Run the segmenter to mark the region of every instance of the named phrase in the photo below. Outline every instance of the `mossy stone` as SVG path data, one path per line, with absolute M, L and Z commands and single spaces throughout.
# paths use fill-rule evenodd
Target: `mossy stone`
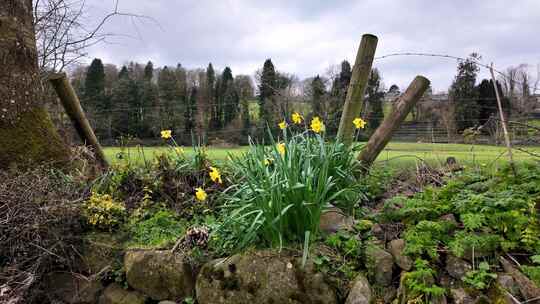
M 326 284 L 323 275 L 315 271 L 312 263 L 302 267 L 298 257 L 284 252 L 280 253 L 270 250 L 264 250 L 235 255 L 231 257 L 212 261 L 204 265 L 197 278 L 196 288 L 197 300 L 199 304 L 221 304 L 286 303 L 301 303 L 328 304 L 337 303 L 335 291 Z

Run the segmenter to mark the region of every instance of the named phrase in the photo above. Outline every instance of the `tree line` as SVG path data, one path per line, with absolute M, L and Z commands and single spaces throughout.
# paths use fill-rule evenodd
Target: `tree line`
M 343 61 L 337 74 L 333 78 L 318 76 L 299 81 L 296 76 L 277 71 L 270 58 L 265 61 L 262 68 L 256 72 L 254 79 L 248 75 L 234 75 L 230 67 L 226 67 L 220 72 L 216 72 L 211 62 L 205 69 L 187 69 L 182 66 L 155 68 L 152 62 L 142 64 L 131 62 L 118 69 L 115 65 L 107 64 L 96 58 L 87 66 L 78 67 L 70 75 L 71 82 L 80 98 L 83 107 L 101 141 L 110 144 L 122 137 L 130 136 L 145 140 L 156 139 L 161 130 L 168 129 L 173 131 L 176 139 L 184 144 L 190 144 L 193 139 L 209 142 L 247 143 L 248 136 L 263 139 L 268 131 L 277 133 L 277 124 L 294 112 L 299 112 L 308 120 L 314 116 L 320 116 L 326 123 L 327 133 L 332 135 L 336 133 L 352 73 L 351 65 L 347 61 Z M 367 92 L 369 125 L 376 127 L 383 116 L 382 103 L 384 92 L 379 71 L 375 68 L 371 75 Z
M 216 71 L 210 62 L 206 68 L 187 69 L 180 64 L 175 67 L 155 67 L 151 61 L 145 64 L 131 62 L 118 69 L 115 65 L 105 64 L 99 59 L 94 59 L 89 66 L 81 66 L 73 71 L 70 77 L 86 112 L 100 140 L 106 144 L 112 144 L 121 137 L 131 136 L 148 142 L 153 139 L 159 139 L 159 130 L 170 129 L 182 144 L 191 144 L 194 139 L 206 143 L 223 143 L 246 144 L 249 137 L 261 140 L 270 132 L 277 133 L 277 124 L 294 112 L 300 112 L 308 121 L 314 116 L 318 116 L 325 122 L 326 132 L 330 137 L 336 134 L 352 74 L 351 64 L 345 60 L 339 65 L 327 70 L 325 74 L 300 80 L 294 75 L 278 71 L 269 58 L 253 77 L 249 75 L 234 75 L 230 67 L 226 67 L 221 71 Z M 458 62 L 456 75 L 448 91 L 448 99 L 436 101 L 430 88 L 412 112 L 410 123 L 427 121 L 433 126 L 446 129 L 451 138 L 469 128 L 478 128 L 491 121 L 498 111 L 493 82 L 490 78 L 477 81 L 479 69 L 478 63 L 480 55 L 472 54 L 466 59 Z M 378 127 L 384 118 L 385 100 L 390 102 L 401 93 L 399 87 L 395 84 L 386 89 L 380 71 L 373 67 L 367 84 L 364 108 L 361 115 L 368 123 L 361 139 L 365 139 Z M 531 111 L 531 102 L 525 107 L 522 99 L 533 94 L 523 85 L 516 87 L 517 81 L 497 81 L 496 85 L 503 100 L 503 107 L 508 117 L 511 113 L 523 115 Z M 522 91 L 525 97 L 516 99 L 516 95 Z

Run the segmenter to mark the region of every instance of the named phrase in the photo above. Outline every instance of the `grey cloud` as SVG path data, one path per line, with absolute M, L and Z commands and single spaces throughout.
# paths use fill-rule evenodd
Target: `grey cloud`
M 149 22 L 139 23 L 123 18 L 117 18 L 107 25 L 107 31 L 140 35 L 141 39 L 121 39 L 119 44 L 97 46 L 91 49 L 90 57 L 99 56 L 109 62 L 120 64 L 128 60 L 153 60 L 159 65 L 175 65 L 179 62 L 190 68 L 203 67 L 210 61 L 220 68 L 230 66 L 234 72 L 251 74 L 268 58 L 272 58 L 278 69 L 305 77 L 324 73 L 327 66 L 347 59 L 352 62 L 362 33 L 375 33 L 380 39 L 377 55 L 399 52 L 426 52 L 465 56 L 474 51 L 481 53 L 486 63 L 493 62 L 501 69 L 522 63 L 537 64 L 540 60 L 538 30 L 540 23 L 540 0 L 499 1 L 471 1 L 385 0 L 343 1 L 291 1 L 205 0 L 197 1 L 155 0 L 151 1 L 133 0 L 120 0 L 122 10 L 150 16 L 159 21 L 161 28 Z M 394 82 L 404 88 L 416 74 L 423 74 L 431 79 L 435 90 L 447 89 L 455 73 L 455 61 L 436 58 L 408 57 L 396 57 L 376 61 L 388 86 Z M 113 5 L 111 0 L 89 0 L 93 18 L 97 19 Z

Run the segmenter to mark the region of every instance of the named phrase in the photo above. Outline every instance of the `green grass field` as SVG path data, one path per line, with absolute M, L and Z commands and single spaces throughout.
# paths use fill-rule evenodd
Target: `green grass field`
M 391 142 L 387 147 L 380 155 L 377 161 L 380 164 L 387 164 L 393 167 L 407 167 L 415 164 L 421 159 L 432 165 L 444 164 L 447 157 L 452 156 L 456 158 L 460 163 L 467 165 L 475 165 L 486 166 L 499 165 L 507 163 L 506 148 L 498 146 L 455 144 L 408 143 L 400 142 Z M 141 162 L 145 159 L 150 160 L 154 158 L 156 154 L 171 152 L 170 148 L 166 147 L 132 147 L 125 150 L 128 158 L 137 162 Z M 208 153 L 210 158 L 219 162 L 225 160 L 228 154 L 232 154 L 237 155 L 246 151 L 247 147 L 221 148 L 214 148 L 210 147 Z M 519 162 L 532 162 L 539 159 L 525 153 L 514 149 L 514 159 Z M 112 162 L 118 161 L 117 156 L 121 149 L 117 147 L 106 147 L 105 151 L 107 158 Z M 525 147 L 527 151 L 540 155 L 540 147 Z M 185 151 L 189 156 L 195 152 L 189 147 L 184 147 Z

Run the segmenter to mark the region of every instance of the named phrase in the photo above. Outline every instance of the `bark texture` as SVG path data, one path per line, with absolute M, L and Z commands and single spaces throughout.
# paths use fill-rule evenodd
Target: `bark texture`
M 0 169 L 5 169 L 13 167 L 24 167 L 34 164 L 46 162 L 65 163 L 69 158 L 69 150 L 56 131 L 42 103 L 43 89 L 37 63 L 37 55 L 34 28 L 32 22 L 32 0 L 0 0 L 0 7 L 0 158 Z

